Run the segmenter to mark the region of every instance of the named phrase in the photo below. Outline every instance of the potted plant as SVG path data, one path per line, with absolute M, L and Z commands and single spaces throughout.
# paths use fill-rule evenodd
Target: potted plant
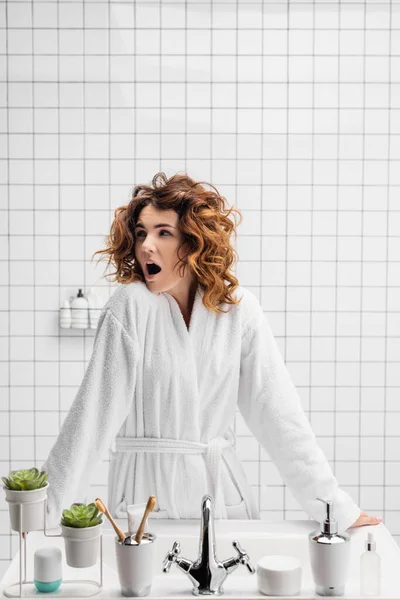
M 95 564 L 97 560 L 99 545 L 99 539 L 102 521 L 102 516 L 95 504 L 73 503 L 69 509 L 64 509 L 60 523 L 65 544 L 66 556 L 66 561 L 69 566 L 74 567 L 82 568 L 91 566 Z
M 26 532 L 44 529 L 44 501 L 47 496 L 47 489 L 49 485 L 47 481 L 48 474 L 44 471 L 40 472 L 35 468 L 10 471 L 8 477 L 2 477 L 3 482 L 6 495 L 6 500 L 9 504 L 9 510 L 12 530 L 20 532 Z

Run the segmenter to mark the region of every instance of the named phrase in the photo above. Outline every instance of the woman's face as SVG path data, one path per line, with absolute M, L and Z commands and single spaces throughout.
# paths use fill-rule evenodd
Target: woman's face
M 178 270 L 181 265 L 175 266 L 178 261 L 177 249 L 181 241 L 181 234 L 179 229 L 177 213 L 173 210 L 162 211 L 154 208 L 151 204 L 141 209 L 135 228 L 135 256 L 141 267 L 145 278 L 147 287 L 154 293 L 158 293 L 170 290 L 188 276 L 188 271 L 186 267 L 184 276 L 180 277 Z M 154 275 L 150 275 L 146 266 L 146 261 L 154 262 L 161 267 L 161 271 Z M 184 246 L 181 251 L 181 258 L 186 251 Z

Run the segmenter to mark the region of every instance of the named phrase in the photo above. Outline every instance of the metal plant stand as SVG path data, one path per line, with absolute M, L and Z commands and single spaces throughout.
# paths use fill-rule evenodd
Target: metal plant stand
M 100 580 L 98 581 L 87 579 L 63 579 L 60 588 L 53 592 L 40 593 L 34 585 L 34 580 L 27 580 L 26 571 L 26 558 L 27 536 L 24 537 L 24 578 L 22 578 L 22 534 L 26 532 L 19 531 L 19 582 L 11 584 L 3 589 L 3 593 L 6 597 L 13 598 L 37 598 L 38 594 L 42 594 L 48 597 L 77 598 L 87 598 L 97 595 L 101 590 L 103 586 L 103 563 L 102 540 L 101 532 L 99 538 L 100 544 Z M 44 536 L 50 538 L 63 537 L 62 534 L 48 534 L 46 531 L 46 517 L 47 497 L 33 502 L 44 502 Z M 62 587 L 66 584 L 67 588 L 74 584 L 82 584 L 90 590 L 86 593 L 82 593 L 82 590 L 74 591 L 72 595 Z M 23 510 L 23 503 L 18 503 L 20 512 L 19 526 L 21 527 Z M 95 588 L 94 591 L 89 588 Z M 23 592 L 23 585 L 25 587 Z

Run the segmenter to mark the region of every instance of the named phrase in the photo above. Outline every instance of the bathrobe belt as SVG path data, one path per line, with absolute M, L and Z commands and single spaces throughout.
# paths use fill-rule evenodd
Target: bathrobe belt
M 188 454 L 205 454 L 209 467 L 212 485 L 211 493 L 214 499 L 215 513 L 220 518 L 227 518 L 226 507 L 219 494 L 220 487 L 221 456 L 223 448 L 233 445 L 230 440 L 219 436 L 210 439 L 208 443 L 191 441 L 178 439 L 141 437 L 143 438 L 123 437 L 115 437 L 115 450 L 118 452 L 144 452 L 165 453 Z M 203 493 L 207 493 L 206 489 Z

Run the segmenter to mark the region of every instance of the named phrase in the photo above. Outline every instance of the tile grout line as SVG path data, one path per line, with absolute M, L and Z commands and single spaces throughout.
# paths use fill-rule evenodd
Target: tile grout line
M 390 213 L 391 205 L 390 182 L 391 172 L 390 168 L 391 142 L 391 114 L 392 92 L 391 84 L 392 82 L 392 33 L 391 29 L 392 23 L 392 0 L 390 0 L 389 13 L 389 64 L 388 87 L 388 100 L 389 104 L 388 109 L 388 158 L 386 176 L 387 180 L 386 193 L 387 202 L 386 211 L 386 272 L 385 301 L 385 333 L 384 360 L 385 366 L 383 384 L 383 438 L 383 481 L 382 514 L 376 516 L 382 516 L 384 521 L 386 516 L 386 488 L 389 484 L 386 481 L 386 464 L 389 462 L 386 456 L 386 444 L 387 434 L 386 430 L 387 414 L 387 400 L 388 346 L 388 311 L 389 305 L 388 301 L 389 295 L 389 265 L 390 255 L 389 251 Z

